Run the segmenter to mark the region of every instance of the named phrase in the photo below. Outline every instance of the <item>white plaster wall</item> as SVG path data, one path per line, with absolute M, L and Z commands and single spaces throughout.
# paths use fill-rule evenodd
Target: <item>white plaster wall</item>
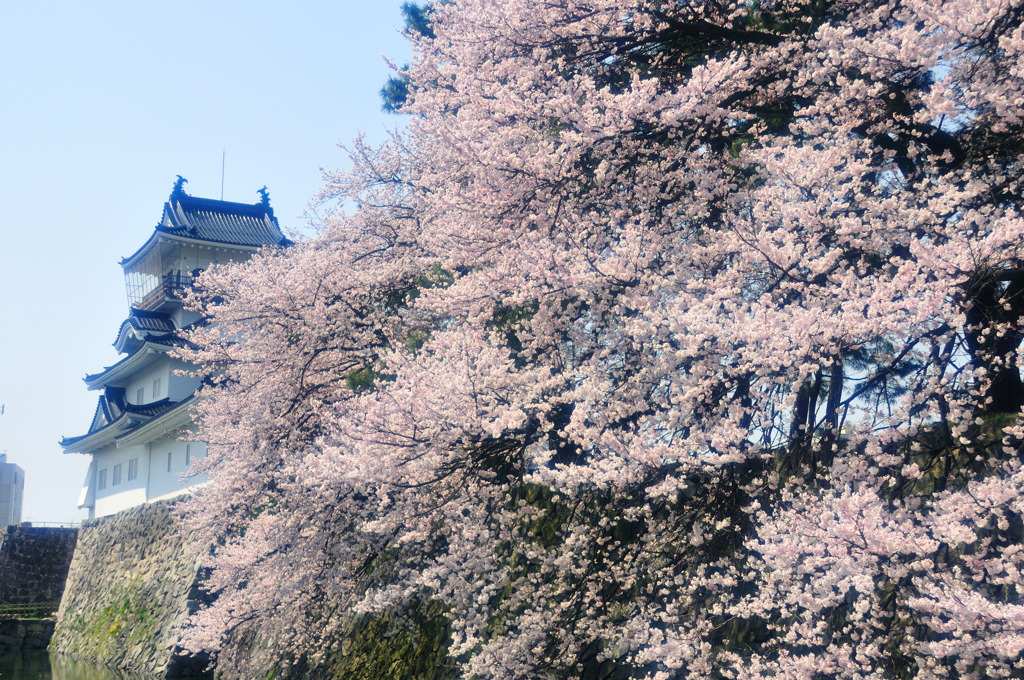
M 172 317 L 174 320 L 177 328 L 183 328 L 197 321 L 203 317 L 201 315 L 193 311 L 186 310 L 180 307 L 173 312 Z
M 169 397 L 172 401 L 180 401 L 192 395 L 199 385 L 201 380 L 195 377 L 174 374 L 180 370 L 189 370 L 190 366 L 180 360 L 164 355 L 145 368 L 134 375 L 126 385 L 126 393 L 129 403 L 138 404 L 137 391 L 141 387 L 145 392 L 142 404 L 148 404 L 161 399 Z M 154 397 L 152 388 L 153 382 L 157 377 L 161 380 L 160 393 Z
M 199 378 L 185 375 L 176 375 L 175 372 L 183 370 L 194 370 L 194 366 L 180 360 L 168 357 L 169 385 L 167 395 L 175 402 L 183 400 L 191 396 L 200 385 L 201 381 Z
M 106 485 L 104 489 L 95 488 L 95 503 L 93 515 L 97 517 L 106 516 L 145 502 L 147 498 L 146 486 L 148 461 L 147 450 L 145 444 L 122 448 L 111 446 L 106 447 L 94 455 L 96 473 L 92 484 L 97 484 L 102 471 L 105 470 Z M 134 479 L 128 481 L 129 461 L 138 458 L 138 476 Z M 113 483 L 114 466 L 121 464 L 121 478 L 118 484 Z
M 130 404 L 147 404 L 167 397 L 170 374 L 170 358 L 164 355 L 142 370 L 133 375 L 126 385 L 126 395 Z M 152 387 L 154 380 L 159 378 L 161 382 L 160 393 L 154 398 Z M 144 392 L 143 399 L 140 403 L 137 397 L 138 388 L 143 388 Z
M 186 477 L 187 469 L 185 461 L 187 450 L 192 460 L 205 456 L 206 446 L 203 442 L 188 442 L 169 437 L 154 440 L 149 444 L 150 454 L 149 501 L 172 497 L 181 493 L 186 488 L 206 481 L 206 476 L 194 477 Z M 170 454 L 170 469 L 168 469 L 168 454 Z
M 207 475 L 187 476 L 186 451 L 192 461 L 205 456 L 207 446 L 201 442 L 187 442 L 179 440 L 172 435 L 159 438 L 150 443 L 121 448 L 109 446 L 94 454 L 95 473 L 91 480 L 95 491 L 95 501 L 89 518 L 104 517 L 138 505 L 179 495 L 188 488 L 207 481 Z M 132 459 L 138 459 L 138 473 L 136 479 L 128 480 L 129 464 Z M 118 484 L 113 483 L 113 466 L 121 464 L 121 478 Z M 104 489 L 97 488 L 100 471 L 105 471 L 106 485 Z M 168 471 L 168 453 L 171 465 Z

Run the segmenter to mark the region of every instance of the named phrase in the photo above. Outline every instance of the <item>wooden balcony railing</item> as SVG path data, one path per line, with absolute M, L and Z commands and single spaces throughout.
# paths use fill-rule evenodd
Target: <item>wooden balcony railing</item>
M 157 308 L 167 299 L 178 299 L 184 291 L 192 286 L 193 280 L 191 273 L 178 270 L 172 270 L 162 275 L 160 284 L 146 294 L 136 306 L 141 309 L 149 310 Z

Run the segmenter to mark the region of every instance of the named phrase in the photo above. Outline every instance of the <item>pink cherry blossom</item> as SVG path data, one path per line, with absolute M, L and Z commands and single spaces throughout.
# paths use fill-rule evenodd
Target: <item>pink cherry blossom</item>
M 357 617 L 389 613 L 416 635 L 407 613 L 424 601 L 442 604 L 453 667 L 466 678 L 819 678 L 1018 678 L 1024 659 L 1021 331 L 1024 314 L 1024 174 L 1024 6 L 1020 1 L 730 2 L 455 0 L 432 7 L 432 36 L 415 36 L 407 126 L 378 148 L 355 140 L 350 170 L 327 174 L 320 200 L 332 210 L 317 238 L 204 274 L 192 302 L 210 318 L 183 353 L 215 376 L 203 391 L 199 426 L 211 452 L 201 465 L 212 479 L 187 504 L 190 525 L 211 544 L 209 588 L 218 598 L 194 616 L 187 645 L 211 652 L 226 679 L 330 666 Z

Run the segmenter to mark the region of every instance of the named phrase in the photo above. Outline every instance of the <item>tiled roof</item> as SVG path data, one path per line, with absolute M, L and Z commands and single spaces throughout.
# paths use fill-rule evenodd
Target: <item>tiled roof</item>
M 127 430 L 142 423 L 120 422 L 128 415 L 141 416 L 141 420 L 144 422 L 161 415 L 175 408 L 181 402 L 174 402 L 167 398 L 147 404 L 137 405 L 128 403 L 123 388 L 107 387 L 104 392 L 99 398 L 96 412 L 89 430 L 86 434 L 74 437 L 64 437 L 59 444 L 66 449 L 73 446 L 78 442 L 103 430 L 115 427 L 119 430 Z
M 169 337 L 176 329 L 172 317 L 168 314 L 144 310 L 131 306 L 128 318 L 123 321 L 118 330 L 117 336 L 113 344 L 119 352 L 130 352 L 146 341 L 161 342 L 163 337 Z
M 190 344 L 184 339 L 172 334 L 156 335 L 146 333 L 143 337 L 142 341 L 131 347 L 128 355 L 116 363 L 95 374 L 86 374 L 83 380 L 88 384 L 101 381 L 104 377 L 134 361 L 138 352 L 147 343 L 165 348 L 180 347 L 186 347 Z
M 129 317 L 123 321 L 113 344 L 119 353 L 126 353 L 133 354 L 146 342 L 163 345 L 168 347 L 184 345 L 182 341 L 173 333 L 177 330 L 173 319 L 170 314 L 145 310 L 134 307 L 130 307 Z M 87 376 L 87 381 L 95 376 Z
M 159 401 L 148 404 L 140 405 L 125 404 L 125 411 L 130 413 L 142 415 L 149 417 L 155 417 L 175 407 L 178 402 L 171 401 L 168 397 Z
M 160 232 L 206 241 L 252 247 L 289 245 L 290 241 L 282 233 L 268 203 L 244 204 L 189 196 L 182 191 L 176 191 L 165 205 L 162 221 L 155 229 Z
M 190 196 L 182 189 L 186 179 L 179 177 L 173 191 L 164 206 L 162 219 L 156 226 L 153 235 L 133 254 L 121 260 L 120 264 L 124 267 L 130 266 L 143 256 L 164 235 L 232 246 L 255 248 L 267 246 L 289 246 L 293 244 L 281 231 L 269 202 L 269 196 L 265 187 L 260 190 L 261 200 L 253 204 L 238 203 Z
M 124 389 L 111 387 L 106 389 L 99 399 L 99 410 L 103 415 L 107 423 L 113 423 L 125 413 L 127 403 Z M 99 427 L 90 428 L 90 432 L 100 428 Z
M 134 328 L 139 331 L 172 332 L 175 330 L 174 322 L 169 314 L 144 310 L 133 307 L 130 310 L 129 316 L 122 325 L 129 324 Z
M 126 413 L 150 417 L 157 416 L 173 407 L 176 403 L 167 398 L 147 404 L 137 405 L 128 403 L 124 388 L 108 387 L 100 398 L 100 407 L 109 423 L 113 423 Z

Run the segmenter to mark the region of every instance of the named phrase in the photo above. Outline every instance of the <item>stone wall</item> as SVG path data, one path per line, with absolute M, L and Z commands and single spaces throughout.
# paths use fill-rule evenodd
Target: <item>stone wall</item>
M 0 605 L 52 605 L 52 612 L 60 600 L 76 544 L 78 530 L 71 528 L 51 528 L 20 526 L 8 526 L 0 536 Z
M 0 654 L 7 654 L 16 652 L 42 650 L 46 648 L 54 630 L 55 623 L 53 619 L 35 619 L 29 620 L 5 619 L 0 621 Z
M 174 520 L 174 501 L 136 507 L 109 517 L 88 521 L 83 524 L 58 615 L 58 624 L 50 646 L 51 651 L 102 664 L 166 678 L 198 675 L 204 663 L 182 656 L 178 643 L 180 631 L 201 594 L 197 585 L 198 559 L 189 553 L 189 543 Z

